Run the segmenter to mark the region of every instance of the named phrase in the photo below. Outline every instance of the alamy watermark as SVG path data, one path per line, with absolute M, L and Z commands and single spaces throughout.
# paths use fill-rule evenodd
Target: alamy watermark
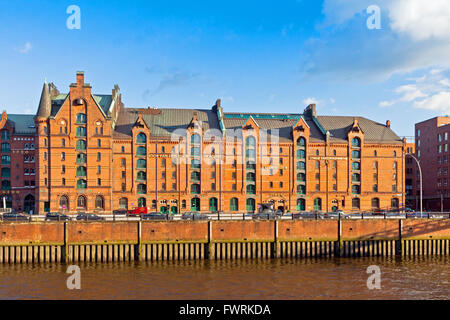
M 71 274 L 68 278 L 66 282 L 66 285 L 69 290 L 81 290 L 81 274 L 80 267 L 75 265 L 70 265 L 67 270 L 66 272 L 67 274 Z
M 375 5 L 370 5 L 366 10 L 368 15 L 370 15 L 367 20 L 366 23 L 368 29 L 371 30 L 377 29 L 377 30 L 381 29 L 381 10 L 379 6 Z
M 370 291 L 375 289 L 380 290 L 381 288 L 381 271 L 380 267 L 375 265 L 372 265 L 367 268 L 366 273 L 370 275 L 367 280 L 367 287 Z
M 81 10 L 79 6 L 75 5 L 69 5 L 71 6 L 67 7 L 66 13 L 70 15 L 67 19 L 66 21 L 66 25 L 69 30 L 75 30 L 73 29 L 80 30 L 81 28 Z

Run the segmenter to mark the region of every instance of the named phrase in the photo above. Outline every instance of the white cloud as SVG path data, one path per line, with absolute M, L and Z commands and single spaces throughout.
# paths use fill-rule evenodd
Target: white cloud
M 21 54 L 25 54 L 29 52 L 32 48 L 32 44 L 30 42 L 26 42 L 24 46 L 23 47 L 18 49 L 18 50 Z
M 304 99 L 302 102 L 303 104 L 307 106 L 311 104 L 314 104 L 319 105 L 320 103 L 320 101 L 313 97 L 311 97 Z
M 382 81 L 388 79 L 395 74 L 402 74 L 432 67 L 437 70 L 450 68 L 450 0 L 325 0 L 323 5 L 324 21 L 318 28 L 319 36 L 306 42 L 301 52 L 301 69 L 304 75 L 308 77 L 323 75 L 340 80 L 363 80 Z M 366 26 L 366 21 L 369 16 L 366 11 L 368 5 L 378 5 L 381 9 L 381 30 L 369 30 Z
M 450 1 L 446 0 L 392 0 L 388 3 L 389 15 L 391 22 L 390 26 L 394 32 L 406 34 L 415 41 L 420 41 L 432 38 L 450 40 L 450 34 L 447 30 L 450 30 Z
M 416 108 L 436 111 L 442 113 L 450 113 L 450 80 L 445 76 L 445 72 L 443 69 L 436 73 L 436 69 L 432 69 L 421 77 L 413 79 L 408 79 L 414 83 L 411 83 L 399 86 L 393 91 L 399 96 L 391 101 L 384 101 L 380 102 L 379 106 L 386 107 L 401 103 L 410 103 Z
M 420 101 L 416 101 L 413 105 L 417 108 L 432 110 L 438 111 L 442 113 L 449 113 L 450 111 L 450 92 L 448 91 L 443 91 L 429 97 Z

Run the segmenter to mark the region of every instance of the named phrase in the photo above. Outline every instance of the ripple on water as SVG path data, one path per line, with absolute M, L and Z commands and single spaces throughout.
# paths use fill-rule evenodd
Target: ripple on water
M 103 264 L 85 263 L 80 265 L 81 271 L 82 290 L 67 290 L 66 282 L 68 276 L 65 264 L 17 265 L 0 265 L 0 299 L 193 299 L 235 299 L 239 300 L 252 299 L 262 300 L 279 299 L 450 299 L 450 278 L 449 257 L 429 257 L 397 258 L 307 259 L 252 260 L 226 261 L 197 261 L 122 263 Z M 369 276 L 366 272 L 369 265 L 378 265 L 381 269 L 381 290 L 368 290 L 366 283 Z

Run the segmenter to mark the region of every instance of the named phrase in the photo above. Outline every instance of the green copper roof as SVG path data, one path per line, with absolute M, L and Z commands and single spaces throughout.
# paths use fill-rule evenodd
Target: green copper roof
M 299 119 L 301 115 L 302 114 L 261 114 L 241 113 L 225 113 L 223 118 L 232 119 L 247 119 L 251 116 L 255 119 Z

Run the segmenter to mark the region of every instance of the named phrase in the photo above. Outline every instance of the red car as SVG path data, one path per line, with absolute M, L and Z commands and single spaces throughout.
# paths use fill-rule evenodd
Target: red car
M 127 216 L 138 216 L 142 214 L 147 214 L 148 212 L 147 207 L 137 207 L 132 210 L 128 210 Z

